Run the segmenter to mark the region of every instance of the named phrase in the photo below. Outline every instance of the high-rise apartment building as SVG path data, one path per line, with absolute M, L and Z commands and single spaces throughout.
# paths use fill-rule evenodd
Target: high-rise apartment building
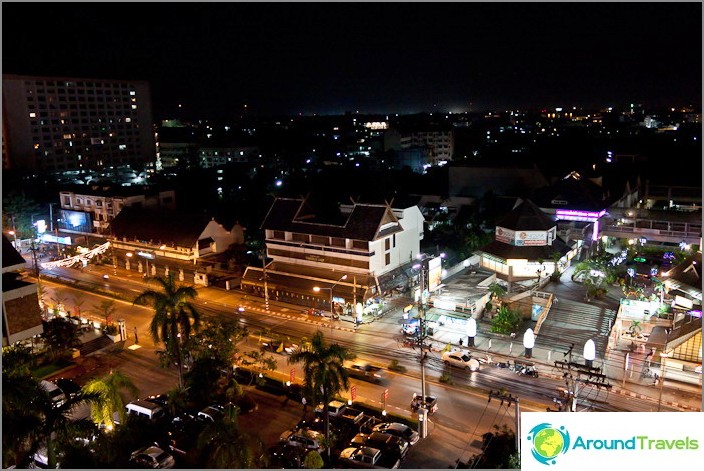
M 3 168 L 19 168 L 52 171 L 83 170 L 100 170 L 108 166 L 130 165 L 139 167 L 155 162 L 155 152 L 149 83 L 142 81 L 3 75 L 2 93 L 3 97 L 3 142 L 6 147 L 3 160 Z

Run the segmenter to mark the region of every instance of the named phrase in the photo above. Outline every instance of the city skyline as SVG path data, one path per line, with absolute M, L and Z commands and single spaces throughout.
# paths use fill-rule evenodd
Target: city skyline
M 133 4 L 44 4 L 40 10 L 31 4 L 9 3 L 3 5 L 5 47 L 3 61 L 3 74 L 35 75 L 140 80 L 149 80 L 156 119 L 179 115 L 191 118 L 234 118 L 244 113 L 255 115 L 373 113 L 458 112 L 516 108 L 624 106 L 634 102 L 649 107 L 701 106 L 701 3 L 644 3 L 610 3 L 479 3 L 283 4 L 279 3 Z

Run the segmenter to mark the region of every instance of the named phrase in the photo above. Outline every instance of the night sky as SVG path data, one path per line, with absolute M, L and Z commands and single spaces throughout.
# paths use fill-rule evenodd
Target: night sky
M 624 106 L 635 102 L 650 107 L 700 105 L 702 85 L 702 3 L 317 3 L 26 3 L 2 3 L 2 73 L 147 80 L 151 83 L 155 118 L 173 115 L 179 102 L 188 117 L 223 118 L 239 115 L 245 103 L 251 115 L 334 113 L 404 113 L 424 111 L 459 111 L 560 106 Z

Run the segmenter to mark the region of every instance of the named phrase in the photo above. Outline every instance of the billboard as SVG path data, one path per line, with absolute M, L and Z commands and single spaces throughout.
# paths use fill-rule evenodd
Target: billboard
M 441 257 L 436 257 L 429 260 L 428 265 L 428 290 L 432 292 L 439 287 L 442 282 L 442 270 Z

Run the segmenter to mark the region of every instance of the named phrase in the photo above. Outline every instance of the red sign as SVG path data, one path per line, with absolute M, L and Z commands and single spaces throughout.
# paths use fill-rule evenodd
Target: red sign
M 389 390 L 390 389 L 386 388 L 383 394 L 383 396 L 385 400 L 389 398 L 388 397 Z
M 293 383 L 295 382 L 295 369 L 293 368 L 291 368 L 290 373 L 290 382 Z
M 350 393 L 351 399 L 353 402 L 356 398 L 356 385 L 352 385 L 350 389 Z

